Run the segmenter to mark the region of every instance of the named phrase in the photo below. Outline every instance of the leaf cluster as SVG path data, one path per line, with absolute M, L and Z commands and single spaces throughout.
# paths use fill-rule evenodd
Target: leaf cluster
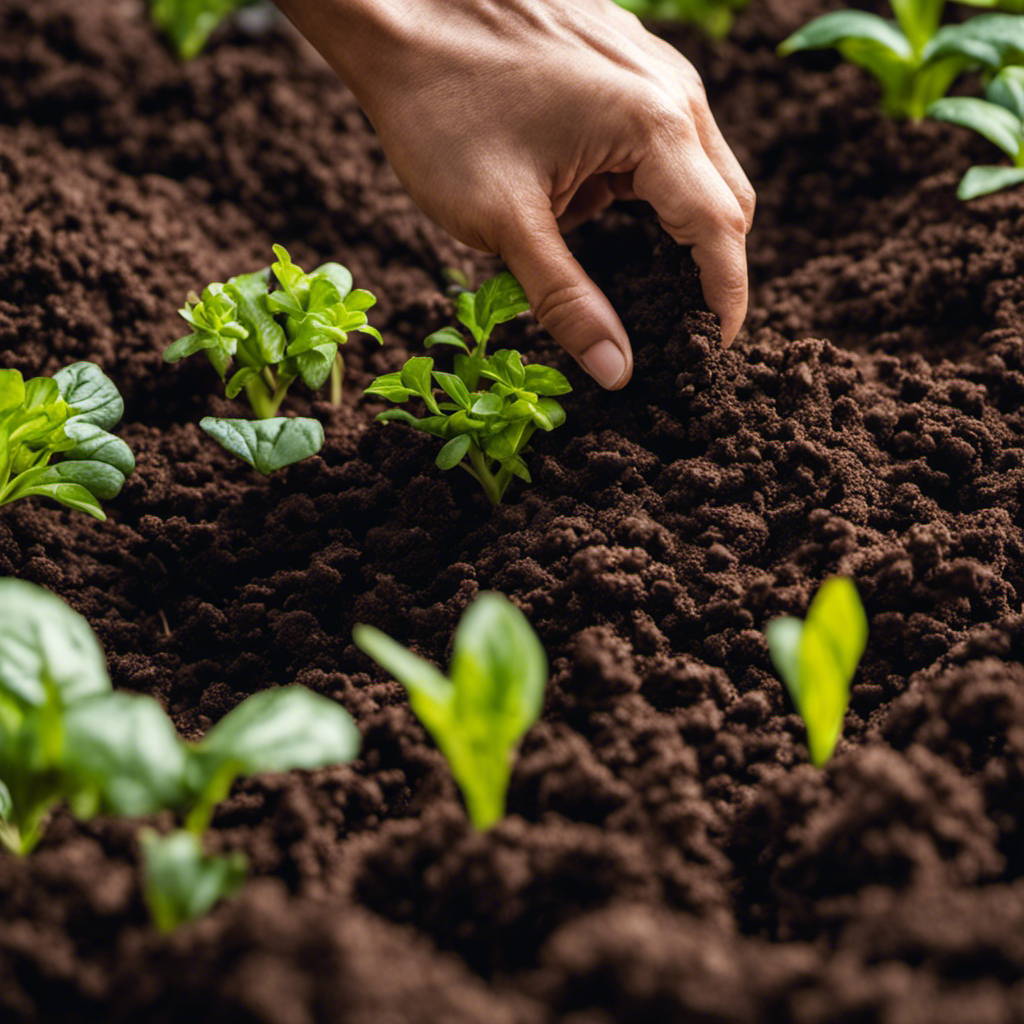
M 644 19 L 682 22 L 696 25 L 712 39 L 724 39 L 732 27 L 736 12 L 745 8 L 750 0 L 615 0 L 620 6 Z
M 771 659 L 806 725 L 811 761 L 821 767 L 829 760 L 838 741 L 849 700 L 851 683 L 866 646 L 868 631 L 867 619 L 855 586 L 849 579 L 836 577 L 826 581 L 815 596 L 803 621 L 792 617 L 777 618 L 767 625 L 766 634 Z
M 178 312 L 193 330 L 166 348 L 163 359 L 171 363 L 204 352 L 223 382 L 228 399 L 245 393 L 258 421 L 207 416 L 199 425 L 227 449 L 265 474 L 318 452 L 323 443 L 323 429 L 316 420 L 277 418 L 277 413 L 292 383 L 301 379 L 312 391 L 321 388 L 330 377 L 333 403 L 340 404 L 342 364 L 339 348 L 355 330 L 382 342 L 379 332 L 368 324 L 366 312 L 377 301 L 369 291 L 353 288 L 352 274 L 343 265 L 330 261 L 305 274 L 281 245 L 273 245 L 276 261 L 261 271 L 234 277 L 225 283 L 213 283 Z
M 463 794 L 471 822 L 479 829 L 488 829 L 503 818 L 513 755 L 522 737 L 540 716 L 548 673 L 546 653 L 524 615 L 504 595 L 490 592 L 480 594 L 464 613 L 455 634 L 449 677 L 372 626 L 357 625 L 352 632 L 356 644 L 405 686 L 414 712 L 439 745 Z
M 883 110 L 892 118 L 921 120 L 932 103 L 945 95 L 956 79 L 966 72 L 979 69 L 989 75 L 1024 58 L 1024 19 L 1007 14 L 988 14 L 976 16 L 963 23 L 939 28 L 946 0 L 890 0 L 896 20 L 888 20 L 871 13 L 857 10 L 834 11 L 818 18 L 797 31 L 779 46 L 781 56 L 812 49 L 835 49 L 847 60 L 869 71 L 881 85 Z M 960 0 L 975 7 L 1007 9 L 1007 0 Z M 1022 0 L 1008 0 L 1011 10 L 1024 10 Z
M 413 397 L 422 400 L 429 414 L 420 418 L 403 409 L 386 410 L 376 418 L 381 422 L 398 421 L 445 440 L 435 464 L 444 471 L 460 466 L 479 481 L 492 504 L 499 504 L 513 476 L 530 483 L 530 475 L 522 453 L 537 428 L 549 432 L 565 422 L 565 412 L 555 398 L 572 390 L 560 371 L 539 365 L 524 366 L 520 353 L 506 349 L 487 356 L 487 346 L 492 330 L 530 307 L 513 275 L 506 272 L 482 285 L 476 292 L 461 291 L 456 298 L 456 317 L 474 339 L 471 346 L 456 327 L 443 328 L 426 338 L 426 347 L 443 345 L 455 348 L 454 373 L 435 370 L 432 357 L 411 357 L 400 371 L 379 377 L 364 392 L 400 405 Z
M 124 442 L 109 432 L 123 416 L 124 405 L 116 387 L 95 364 L 79 362 L 62 369 L 53 378 L 39 377 L 26 380 L 18 370 L 0 370 L 0 505 L 31 496 L 47 497 L 71 509 L 85 512 L 102 521 L 106 518 L 99 501 L 115 498 L 135 466 L 133 454 Z
M 224 798 L 237 777 L 259 772 L 314 768 L 351 759 L 358 751 L 359 733 L 347 713 L 335 703 L 297 685 L 263 691 L 241 702 L 196 743 L 182 742 L 160 704 L 153 697 L 112 690 L 100 644 L 84 619 L 51 593 L 21 580 L 0 579 L 0 840 L 13 851 L 26 854 L 39 841 L 49 811 L 64 799 L 80 817 L 102 812 L 141 816 L 167 809 L 187 813 L 187 839 L 152 835 L 144 843 L 146 895 L 158 926 L 168 929 L 206 909 L 244 876 L 239 858 L 206 858 L 199 840 L 218 802 Z
M 973 130 L 995 144 L 1011 158 L 1013 166 L 976 166 L 969 169 L 959 184 L 957 194 L 960 199 L 969 200 L 1024 183 L 1024 67 L 1012 66 L 1002 70 L 988 83 L 985 99 L 970 97 L 945 97 L 930 105 L 927 112 L 929 117 Z

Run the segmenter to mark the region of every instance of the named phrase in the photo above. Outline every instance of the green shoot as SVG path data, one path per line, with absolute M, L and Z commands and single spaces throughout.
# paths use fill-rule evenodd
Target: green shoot
M 724 39 L 732 27 L 736 12 L 746 7 L 750 0 L 615 0 L 620 6 L 644 19 L 674 21 L 695 24 L 712 39 Z
M 867 618 L 854 585 L 849 579 L 835 577 L 824 582 L 811 604 L 804 622 L 788 616 L 770 622 L 765 630 L 772 662 L 788 689 L 795 705 L 806 725 L 811 761 L 820 767 L 830 759 L 839 737 L 849 700 L 851 683 L 866 645 L 868 630 Z
M 239 775 L 315 768 L 352 759 L 358 751 L 359 733 L 346 712 L 335 703 L 298 686 L 263 691 L 242 702 L 195 744 L 181 741 L 161 705 L 151 697 L 113 691 L 100 647 L 87 622 L 48 591 L 16 579 L 0 579 L 0 843 L 19 855 L 29 853 L 40 838 L 51 808 L 63 799 L 83 818 L 102 812 L 135 816 L 171 809 L 187 815 L 185 832 L 143 840 L 145 894 L 159 928 L 172 928 L 238 886 L 240 857 L 206 858 L 199 844 L 215 809 Z
M 178 311 L 194 330 L 165 349 L 164 358 L 170 364 L 203 351 L 224 383 L 227 398 L 236 398 L 243 390 L 259 422 L 207 416 L 200 426 L 227 449 L 265 474 L 316 453 L 323 445 L 323 429 L 315 420 L 277 418 L 277 413 L 292 383 L 300 378 L 314 392 L 330 380 L 331 402 L 341 404 L 343 363 L 339 348 L 353 331 L 367 333 L 381 344 L 381 334 L 367 323 L 366 311 L 377 301 L 370 292 L 352 287 L 352 274 L 339 263 L 326 263 L 308 274 L 295 265 L 282 245 L 272 246 L 278 260 L 264 270 L 212 284 Z M 278 288 L 271 291 L 271 273 Z M 234 362 L 238 367 L 227 377 Z
M 860 10 L 837 11 L 823 15 L 797 31 L 780 45 L 778 52 L 783 56 L 804 50 L 835 49 L 848 61 L 870 72 L 881 85 L 883 111 L 892 118 L 922 120 L 929 105 L 945 95 L 955 80 L 968 70 L 980 69 L 989 74 L 1024 58 L 1024 19 L 1004 14 L 980 15 L 962 24 L 939 27 L 946 0 L 890 0 L 896 20 L 888 20 Z M 994 8 L 1002 5 L 992 0 L 972 0 L 972 6 Z M 1014 9 L 1020 10 L 1022 5 L 1015 0 Z
M 969 200 L 1024 183 L 1024 67 L 1007 67 L 993 78 L 986 90 L 986 99 L 962 97 L 946 97 L 930 105 L 927 112 L 929 117 L 973 130 L 995 144 L 1011 158 L 1013 166 L 976 166 L 969 169 L 959 184 L 957 195 L 962 200 Z
M 0 370 L 0 506 L 30 496 L 48 497 L 67 507 L 106 519 L 99 501 L 115 498 L 136 464 L 128 445 L 108 432 L 122 417 L 125 406 L 114 384 L 93 363 L 79 362 L 66 367 L 51 378 L 39 377 L 25 380 L 17 370 Z
M 150 0 L 150 15 L 156 25 L 173 45 L 179 57 L 189 61 L 200 53 L 212 33 L 222 21 L 241 8 L 252 4 L 256 0 Z
M 505 597 L 496 593 L 482 593 L 467 609 L 456 630 L 449 679 L 430 663 L 370 626 L 357 625 L 352 632 L 356 645 L 388 671 L 406 688 L 413 710 L 438 744 L 464 797 L 470 820 L 477 829 L 488 829 L 503 818 L 513 755 L 522 737 L 540 716 L 548 671 L 544 650 L 524 615 Z
M 376 417 L 381 422 L 398 421 L 445 440 L 435 462 L 443 471 L 459 466 L 477 480 L 493 505 L 499 504 L 514 476 L 530 483 L 531 477 L 521 454 L 537 429 L 551 431 L 565 422 L 565 412 L 555 398 L 572 390 L 568 382 L 558 370 L 538 365 L 524 366 L 520 353 L 506 349 L 487 356 L 487 345 L 494 327 L 530 308 L 513 275 L 506 272 L 483 284 L 476 292 L 462 291 L 456 297 L 456 318 L 472 335 L 472 347 L 458 328 L 446 327 L 432 334 L 424 341 L 427 348 L 442 345 L 455 348 L 454 373 L 436 371 L 431 357 L 411 357 L 401 371 L 380 376 L 364 392 L 400 404 L 415 396 L 422 400 L 430 415 L 419 419 L 403 409 L 387 410 Z M 444 398 L 435 397 L 435 387 L 444 392 Z M 481 378 L 491 383 L 486 389 L 480 387 Z

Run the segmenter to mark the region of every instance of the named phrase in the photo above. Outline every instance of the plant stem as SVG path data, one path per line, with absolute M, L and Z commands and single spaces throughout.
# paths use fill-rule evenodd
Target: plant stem
M 278 380 L 275 387 L 272 391 L 263 377 L 255 378 L 244 385 L 245 391 L 253 411 L 259 419 L 268 419 L 275 416 L 286 394 L 288 388 L 294 378 L 282 375 Z
M 331 368 L 330 383 L 330 401 L 335 406 L 340 406 L 342 402 L 342 388 L 344 369 L 343 359 L 339 349 Z
M 471 444 L 468 454 L 470 459 L 471 467 L 465 467 L 480 483 L 493 506 L 500 504 L 504 488 L 495 477 L 487 466 L 484 455 L 475 444 Z M 504 485 L 507 486 L 507 479 Z

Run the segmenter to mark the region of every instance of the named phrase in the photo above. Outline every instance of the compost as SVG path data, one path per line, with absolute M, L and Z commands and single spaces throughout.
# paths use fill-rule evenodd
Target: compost
M 578 233 L 572 244 L 621 312 L 636 348 L 636 376 L 623 393 L 603 394 L 526 317 L 502 329 L 504 342 L 559 366 L 574 382 L 565 427 L 534 440 L 532 487 L 517 483 L 494 511 L 469 476 L 436 470 L 434 440 L 373 418 L 382 406 L 359 397 L 373 376 L 398 368 L 449 315 L 443 268 L 487 269 L 420 214 L 399 186 L 355 101 L 286 25 L 256 36 L 231 28 L 186 67 L 169 56 L 135 0 L 0 0 L 0 364 L 37 376 L 83 358 L 98 363 L 127 398 L 122 435 L 139 459 L 106 524 L 33 500 L 0 512 L 0 572 L 48 586 L 86 616 L 105 646 L 115 687 L 159 697 L 184 736 L 195 739 L 249 693 L 295 681 L 343 703 L 364 733 L 362 758 L 350 766 L 243 781 L 216 814 L 211 846 L 248 855 L 253 876 L 239 896 L 166 938 L 149 926 L 138 883 L 137 821 L 56 815 L 30 858 L 0 857 L 0 1016 L 6 1022 L 334 1024 L 1010 1024 L 1024 1020 L 1024 544 L 1024 192 L 1012 190 L 965 206 L 953 194 L 978 145 L 950 126 L 886 122 L 867 76 L 828 57 L 780 61 L 773 46 L 829 3 L 756 0 L 721 47 L 670 31 L 704 76 L 714 110 L 759 192 L 751 316 L 736 345 L 724 351 L 689 258 L 631 206 Z M 297 393 L 287 408 L 325 422 L 322 454 L 265 479 L 215 446 L 196 426 L 203 414 L 232 415 L 200 359 L 167 367 L 160 352 L 185 330 L 175 311 L 190 289 L 268 264 L 271 242 L 284 243 L 302 265 L 338 259 L 380 300 L 370 319 L 386 335 L 383 349 L 353 335 L 341 408 Z M 553 666 L 543 719 L 527 736 L 511 782 L 508 819 L 488 834 L 471 830 L 447 767 L 394 684 L 351 644 L 352 625 L 370 622 L 441 665 L 466 602 L 487 588 L 509 594 L 534 624 Z M 838 572 L 856 579 L 872 629 L 837 755 L 824 772 L 808 765 L 803 725 L 769 663 L 762 627 L 776 614 L 802 614 L 822 580 Z

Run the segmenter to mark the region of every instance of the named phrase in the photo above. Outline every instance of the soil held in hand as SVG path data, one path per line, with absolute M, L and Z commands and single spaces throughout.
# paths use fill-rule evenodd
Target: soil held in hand
M 1024 192 L 959 205 L 952 193 L 972 157 L 992 155 L 948 125 L 895 126 L 881 119 L 867 77 L 820 55 L 782 63 L 772 47 L 824 4 L 757 0 L 717 55 L 690 35 L 678 37 L 704 73 L 713 105 L 761 195 L 750 252 L 755 285 L 748 330 L 725 352 L 688 258 L 627 208 L 575 239 L 581 257 L 618 307 L 636 344 L 637 374 L 624 393 L 604 395 L 525 320 L 503 329 L 505 342 L 559 365 L 574 381 L 566 427 L 534 441 L 532 488 L 517 484 L 494 512 L 469 476 L 436 470 L 434 440 L 374 419 L 360 391 L 446 321 L 441 270 L 473 261 L 419 214 L 399 187 L 354 100 L 283 26 L 262 39 L 229 33 L 196 62 L 181 68 L 154 37 L 140 3 L 103 0 L 0 0 L 0 365 L 39 375 L 81 358 L 98 362 L 127 397 L 123 435 L 140 461 L 105 525 L 36 501 L 0 511 L 0 571 L 49 586 L 89 618 L 106 649 L 116 687 L 158 696 L 184 735 L 195 738 L 251 692 L 294 681 L 341 701 L 364 732 L 363 757 L 352 766 L 243 781 L 217 812 L 209 846 L 246 852 L 254 874 L 240 896 L 167 939 L 149 927 L 138 889 L 136 821 L 55 816 L 38 851 L 23 861 L 0 855 L 0 1017 L 6 1022 L 230 1022 L 234 1024 L 1008 1024 L 1024 1020 L 1024 533 Z M 288 407 L 323 419 L 328 437 L 322 455 L 265 480 L 215 446 L 195 424 L 230 409 L 201 359 L 165 367 L 159 353 L 185 329 L 174 311 L 189 290 L 267 264 L 272 240 L 286 245 L 301 264 L 336 258 L 378 296 L 385 347 L 352 337 L 342 409 L 299 395 Z M 410 711 L 404 693 L 351 645 L 351 625 L 371 622 L 440 664 L 462 608 L 480 589 L 500 589 L 524 608 L 550 655 L 553 675 L 543 719 L 528 735 L 511 784 L 508 819 L 488 834 L 471 831 L 446 765 Z M 825 772 L 808 766 L 803 726 L 770 666 L 761 629 L 776 614 L 801 613 L 823 579 L 838 572 L 857 579 L 872 630 L 837 756 Z

